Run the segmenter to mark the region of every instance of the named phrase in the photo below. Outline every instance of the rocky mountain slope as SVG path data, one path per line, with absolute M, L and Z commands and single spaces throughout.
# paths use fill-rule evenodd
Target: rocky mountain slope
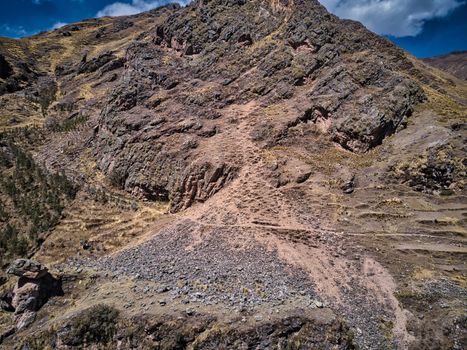
M 459 79 L 467 80 L 467 51 L 461 51 L 459 52 L 453 52 L 446 55 L 429 58 L 423 59 L 424 62 L 437 68 L 447 72 Z
M 462 349 L 466 343 L 466 265 L 465 123 L 467 114 L 467 84 L 419 61 L 356 22 L 337 19 L 315 0 L 198 0 L 186 7 L 171 5 L 131 17 L 92 19 L 19 40 L 0 38 L 0 170 L 4 179 L 0 184 L 0 228 L 6 243 L 13 235 L 21 246 L 0 242 L 4 268 L 16 257 L 27 257 L 46 265 L 61 291 L 48 296 L 40 281 L 28 281 L 36 294 L 31 303 L 12 302 L 23 292 L 12 272 L 1 278 L 0 346 L 8 348 L 254 349 Z

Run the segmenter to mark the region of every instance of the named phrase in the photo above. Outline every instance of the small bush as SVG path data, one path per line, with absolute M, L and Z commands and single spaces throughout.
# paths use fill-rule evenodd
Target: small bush
M 104 344 L 111 341 L 117 329 L 117 324 L 119 313 L 119 311 L 110 306 L 99 304 L 83 311 L 71 320 L 70 324 L 63 329 L 61 336 L 64 343 L 71 346 L 79 346 L 85 344 L 97 343 Z
M 69 132 L 75 130 L 81 125 L 85 123 L 89 120 L 88 116 L 81 115 L 74 118 L 64 120 L 64 121 L 60 122 L 56 120 L 49 120 L 48 123 L 49 124 L 47 127 L 54 132 Z
M 5 222 L 9 219 L 9 215 L 7 211 L 6 210 L 5 206 L 0 199 L 0 222 Z
M 7 224 L 4 228 L 0 230 L 0 252 L 2 255 L 6 255 L 9 253 L 20 256 L 25 255 L 28 249 L 28 244 L 26 240 L 18 235 L 17 229 L 13 225 Z

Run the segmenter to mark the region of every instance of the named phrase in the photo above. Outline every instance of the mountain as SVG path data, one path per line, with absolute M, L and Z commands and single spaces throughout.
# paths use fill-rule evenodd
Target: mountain
M 458 52 L 453 52 L 446 55 L 423 59 L 423 61 L 427 63 L 432 66 L 447 72 L 456 77 L 460 79 L 467 80 L 467 51 L 462 51 Z
M 3 176 L 0 185 L 0 252 L 7 276 L 0 279 L 2 308 L 9 311 L 0 314 L 0 338 L 6 348 L 237 349 L 355 349 L 418 349 L 461 348 L 467 339 L 463 306 L 466 295 L 465 123 L 467 83 L 428 66 L 356 22 L 334 17 L 316 0 L 198 0 L 185 7 L 170 5 L 134 16 L 92 19 L 19 40 L 0 38 L 0 170 Z M 48 288 L 43 276 L 24 280 L 32 268 L 37 275 L 47 265 L 55 288 Z M 25 256 L 33 262 L 11 261 Z

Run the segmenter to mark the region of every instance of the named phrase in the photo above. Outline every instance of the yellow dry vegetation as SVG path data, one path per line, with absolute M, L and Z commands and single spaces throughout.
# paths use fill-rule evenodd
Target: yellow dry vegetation
M 0 47 L 1 51 L 15 59 L 24 61 L 28 58 L 27 47 L 22 40 L 13 39 L 4 37 L 0 39 Z
M 418 77 L 410 76 L 411 79 L 418 80 L 424 91 L 428 101 L 422 106 L 437 113 L 441 117 L 440 122 L 449 122 L 458 119 L 465 121 L 467 118 L 467 104 L 460 102 L 465 100 L 467 93 L 467 82 L 456 78 L 447 73 L 426 64 L 407 53 L 407 58 L 412 62 L 416 69 L 423 73 L 426 79 L 422 80 Z
M 92 154 L 92 150 L 88 148 L 81 153 L 79 160 L 79 171 L 87 177 L 93 181 L 93 183 L 104 184 L 106 178 L 104 174 L 98 169 L 96 161 Z
M 413 274 L 413 279 L 419 281 L 425 280 L 429 280 L 433 278 L 434 276 L 434 271 L 419 267 Z
M 467 289 L 467 278 L 464 274 L 460 273 L 456 273 L 450 278 L 454 281 L 459 284 L 462 288 Z
M 428 100 L 426 107 L 434 111 L 442 117 L 441 121 L 446 122 L 455 119 L 467 120 L 467 106 L 462 104 L 454 99 L 453 97 L 447 94 L 442 93 L 428 86 L 424 86 L 424 90 Z M 464 95 L 467 96 L 467 89 Z
M 106 203 L 102 203 L 87 197 L 86 195 L 79 196 L 70 207 L 66 209 L 63 220 L 54 229 L 47 238 L 47 242 L 40 251 L 34 257 L 49 265 L 65 261 L 70 256 L 74 255 L 77 250 L 82 250 L 81 254 L 85 255 L 90 253 L 81 248 L 80 241 L 90 241 L 93 247 L 93 254 L 103 254 L 117 250 L 127 245 L 131 242 L 136 242 L 151 232 L 152 227 L 165 217 L 170 204 L 166 202 L 147 203 L 132 199 L 130 204 L 130 200 L 119 194 L 105 193 Z
M 80 99 L 89 100 L 95 97 L 96 96 L 95 92 L 92 87 L 91 84 L 87 83 L 83 84 L 80 87 L 79 97 Z
M 391 198 L 383 200 L 376 206 L 380 207 L 399 207 L 404 206 L 404 204 L 402 200 L 400 198 L 394 197 L 395 198 Z
M 263 157 L 266 161 L 270 161 L 284 157 L 290 158 L 291 157 L 302 161 L 313 166 L 313 169 L 322 173 L 322 174 L 330 176 L 334 174 L 337 168 L 344 166 L 354 169 L 362 169 L 371 166 L 379 156 L 381 151 L 381 147 L 377 147 L 365 153 L 354 153 L 346 150 L 338 146 L 329 146 L 321 151 L 322 152 L 312 154 L 301 152 L 295 148 L 283 146 L 276 146 L 268 150 L 263 152 Z

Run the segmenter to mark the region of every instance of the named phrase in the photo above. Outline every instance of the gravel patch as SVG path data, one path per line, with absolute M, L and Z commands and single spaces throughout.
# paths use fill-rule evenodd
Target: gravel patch
M 89 260 L 81 262 L 86 266 L 111 272 L 115 275 L 127 275 L 160 283 L 172 298 L 180 298 L 212 304 L 222 303 L 233 306 L 238 305 L 250 307 L 264 303 L 284 303 L 288 298 L 301 297 L 308 298 L 311 305 L 316 299 L 313 285 L 306 272 L 283 262 L 279 259 L 276 252 L 267 249 L 251 239 L 245 229 L 209 227 L 209 232 L 198 241 L 193 238 L 203 231 L 201 225 L 190 220 L 186 220 L 165 230 L 152 239 L 136 247 L 125 250 L 115 255 L 95 261 Z M 234 236 L 237 243 L 231 241 Z
M 124 276 L 156 282 L 160 287 L 156 290 L 149 290 L 144 292 L 164 295 L 154 296 L 160 305 L 168 305 L 176 299 L 184 304 L 199 303 L 207 305 L 222 305 L 237 312 L 248 312 L 253 315 L 256 308 L 262 305 L 270 307 L 286 304 L 291 301 L 304 308 L 313 308 L 330 307 L 347 322 L 354 332 L 355 341 L 361 349 L 398 349 L 397 344 L 386 336 L 391 331 L 384 326 L 390 327 L 393 316 L 387 306 L 380 303 L 359 277 L 352 278 L 350 282 L 340 285 L 343 297 L 339 302 L 325 301 L 315 292 L 315 286 L 308 273 L 299 267 L 290 265 L 279 258 L 277 251 L 267 248 L 254 239 L 255 234 L 250 228 L 240 227 L 220 227 L 205 225 L 187 219 L 162 231 L 149 241 L 107 257 L 69 262 L 73 265 L 109 272 L 112 277 L 117 278 Z M 338 242 L 331 240 L 325 244 L 332 252 L 339 246 Z

